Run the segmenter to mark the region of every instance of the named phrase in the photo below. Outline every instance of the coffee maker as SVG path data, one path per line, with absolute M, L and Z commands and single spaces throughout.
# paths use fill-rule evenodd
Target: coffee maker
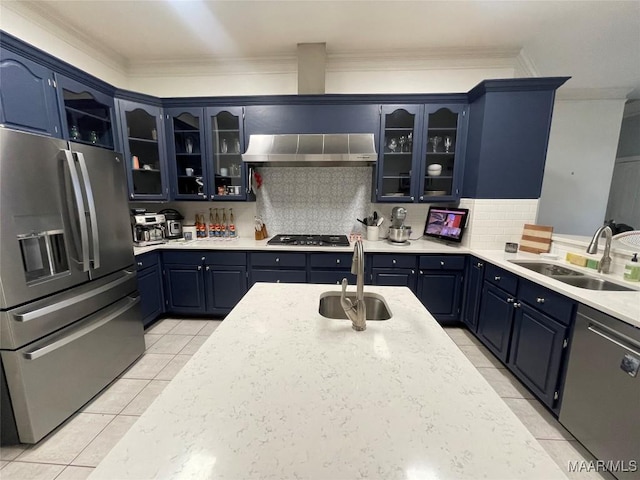
M 165 234 L 165 225 L 166 219 L 164 215 L 155 213 L 142 213 L 140 214 L 133 214 L 131 217 L 132 230 L 134 243 L 138 246 L 145 246 L 166 243 Z
M 184 218 L 182 214 L 174 209 L 164 209 L 159 212 L 159 214 L 163 214 L 166 219 L 166 232 L 165 230 L 166 239 L 170 240 L 174 239 L 178 239 L 182 238 L 182 221 Z

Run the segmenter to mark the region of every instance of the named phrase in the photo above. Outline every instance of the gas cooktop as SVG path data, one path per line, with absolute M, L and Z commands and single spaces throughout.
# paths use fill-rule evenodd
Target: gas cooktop
M 266 243 L 269 245 L 282 245 L 305 246 L 349 246 L 350 244 L 347 236 L 343 235 L 276 235 Z

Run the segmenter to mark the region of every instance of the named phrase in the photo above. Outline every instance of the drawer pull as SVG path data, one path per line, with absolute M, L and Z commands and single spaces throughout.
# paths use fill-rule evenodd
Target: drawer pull
M 422 275 L 423 275 L 423 271 L 421 270 L 418 272 Z
M 501 277 L 499 276 L 494 276 L 494 281 L 500 281 L 501 279 Z
M 445 264 L 444 260 L 443 262 L 442 260 L 440 263 L 441 266 L 444 266 Z
M 339 264 L 340 264 L 340 259 L 336 259 L 336 263 Z
M 506 301 L 508 303 L 514 303 L 515 301 L 515 299 L 513 298 L 507 298 Z
M 143 266 L 143 262 L 137 262 L 137 266 L 142 267 Z
M 396 260 L 394 258 L 392 261 L 392 264 L 396 265 L 394 264 L 396 264 Z
M 205 261 L 205 257 L 204 256 L 200 258 L 202 259 L 200 260 Z
M 520 308 L 521 304 L 518 302 L 514 303 L 513 302 L 513 307 L 516 308 Z
M 280 283 L 280 280 L 278 279 L 277 278 L 276 283 Z
M 536 300 L 537 303 L 541 304 L 545 303 L 545 299 L 542 297 L 537 297 Z
M 276 263 L 279 263 L 280 260 L 278 256 L 275 260 Z
M 481 268 L 485 265 L 483 263 L 479 262 L 478 261 L 476 266 L 479 268 Z
M 197 270 L 200 271 L 202 270 L 202 266 L 197 266 Z
M 206 271 L 210 271 L 210 266 L 206 266 L 205 269 Z
M 412 275 L 415 274 L 415 270 L 411 270 L 411 273 Z

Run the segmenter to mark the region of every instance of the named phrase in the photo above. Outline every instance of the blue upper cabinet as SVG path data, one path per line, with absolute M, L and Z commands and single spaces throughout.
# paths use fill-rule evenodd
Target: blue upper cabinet
M 204 108 L 170 108 L 165 110 L 165 117 L 167 121 L 167 153 L 171 183 L 171 198 L 178 200 L 205 200 L 209 198 L 209 190 L 210 186 L 206 152 L 204 128 Z
M 118 101 L 126 162 L 130 196 L 130 200 L 169 200 L 169 195 L 165 141 L 161 109 L 158 107 L 125 100 Z
M 59 119 L 54 76 L 51 70 L 6 49 L 0 47 L 0 76 L 1 80 L 0 97 L 0 123 L 9 127 L 54 137 L 61 137 L 60 121 Z
M 377 103 L 363 104 L 311 104 L 275 105 L 254 105 L 246 107 L 246 128 L 247 142 L 251 134 L 322 134 L 345 133 L 374 133 L 377 142 L 379 127 L 379 107 Z
M 461 195 L 465 156 L 467 107 L 460 104 L 452 105 L 425 105 L 424 130 L 421 138 L 423 150 L 420 160 L 418 182 L 418 201 L 422 202 L 457 201 Z
M 76 142 L 93 145 L 114 150 L 117 143 L 116 139 L 115 102 L 113 97 L 100 92 L 85 85 L 62 75 L 56 74 L 58 100 L 61 110 L 63 138 Z
M 420 169 L 421 137 L 423 117 L 423 105 L 383 105 L 381 109 L 380 124 L 379 152 L 375 196 L 376 200 L 380 202 L 416 202 L 418 185 L 417 181 Z
M 566 81 L 567 77 L 490 80 L 481 83 L 469 93 L 470 104 L 468 136 L 463 191 L 463 196 L 473 198 L 526 198 L 535 199 L 540 197 L 555 95 L 555 90 Z
M 207 170 L 208 174 L 205 187 L 211 200 L 230 200 L 235 201 L 247 199 L 247 169 L 242 160 L 241 154 L 245 152 L 244 131 L 244 112 L 243 107 L 207 107 L 206 112 Z
M 415 202 L 446 202 L 458 200 L 461 193 L 466 137 L 466 104 L 428 104 L 426 105 L 385 105 L 381 106 L 380 149 L 377 173 L 375 199 L 380 202 L 408 203 Z

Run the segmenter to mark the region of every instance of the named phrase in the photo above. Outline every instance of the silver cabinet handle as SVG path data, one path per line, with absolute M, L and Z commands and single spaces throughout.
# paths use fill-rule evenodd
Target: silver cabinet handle
M 506 299 L 506 302 L 509 303 L 514 303 L 515 301 L 515 299 L 510 297 Z
M 537 303 L 541 304 L 545 303 L 545 299 L 542 297 L 537 297 L 536 300 Z
M 137 266 L 142 267 L 143 266 L 143 262 L 137 262 Z
M 278 256 L 275 260 L 276 263 L 279 263 L 280 260 Z
M 205 269 L 206 271 L 210 271 L 210 266 L 206 266 Z
M 212 194 L 211 196 L 210 194 L 210 199 L 213 200 L 214 200 L 215 196 Z
M 134 195 L 132 192 L 130 195 L 130 199 L 134 199 Z
M 415 270 L 411 270 L 411 274 L 415 274 Z
M 445 264 L 444 260 L 443 262 L 442 260 L 440 263 L 441 266 L 444 266 Z
M 200 271 L 202 270 L 202 266 L 197 266 L 197 270 Z
M 396 265 L 394 264 L 396 264 L 396 260 L 394 258 L 392 261 L 392 264 Z
M 203 257 L 205 256 L 201 257 L 201 261 L 205 261 L 205 257 Z
M 421 269 L 419 272 L 422 276 L 423 272 Z
M 478 261 L 476 266 L 479 268 L 481 268 L 485 265 L 483 263 L 479 262 Z
M 339 264 L 340 264 L 340 259 L 336 259 L 336 263 Z
M 412 196 L 410 197 L 411 201 L 414 201 L 414 196 Z
M 276 283 L 280 283 L 280 280 L 278 279 L 277 278 Z
M 418 198 L 422 201 L 425 199 L 423 198 L 425 197 L 421 196 Z
M 520 308 L 521 306 L 522 305 L 518 302 L 514 303 L 513 302 L 513 307 L 516 308 Z
M 501 277 L 499 276 L 494 276 L 494 281 L 500 281 L 501 279 Z

